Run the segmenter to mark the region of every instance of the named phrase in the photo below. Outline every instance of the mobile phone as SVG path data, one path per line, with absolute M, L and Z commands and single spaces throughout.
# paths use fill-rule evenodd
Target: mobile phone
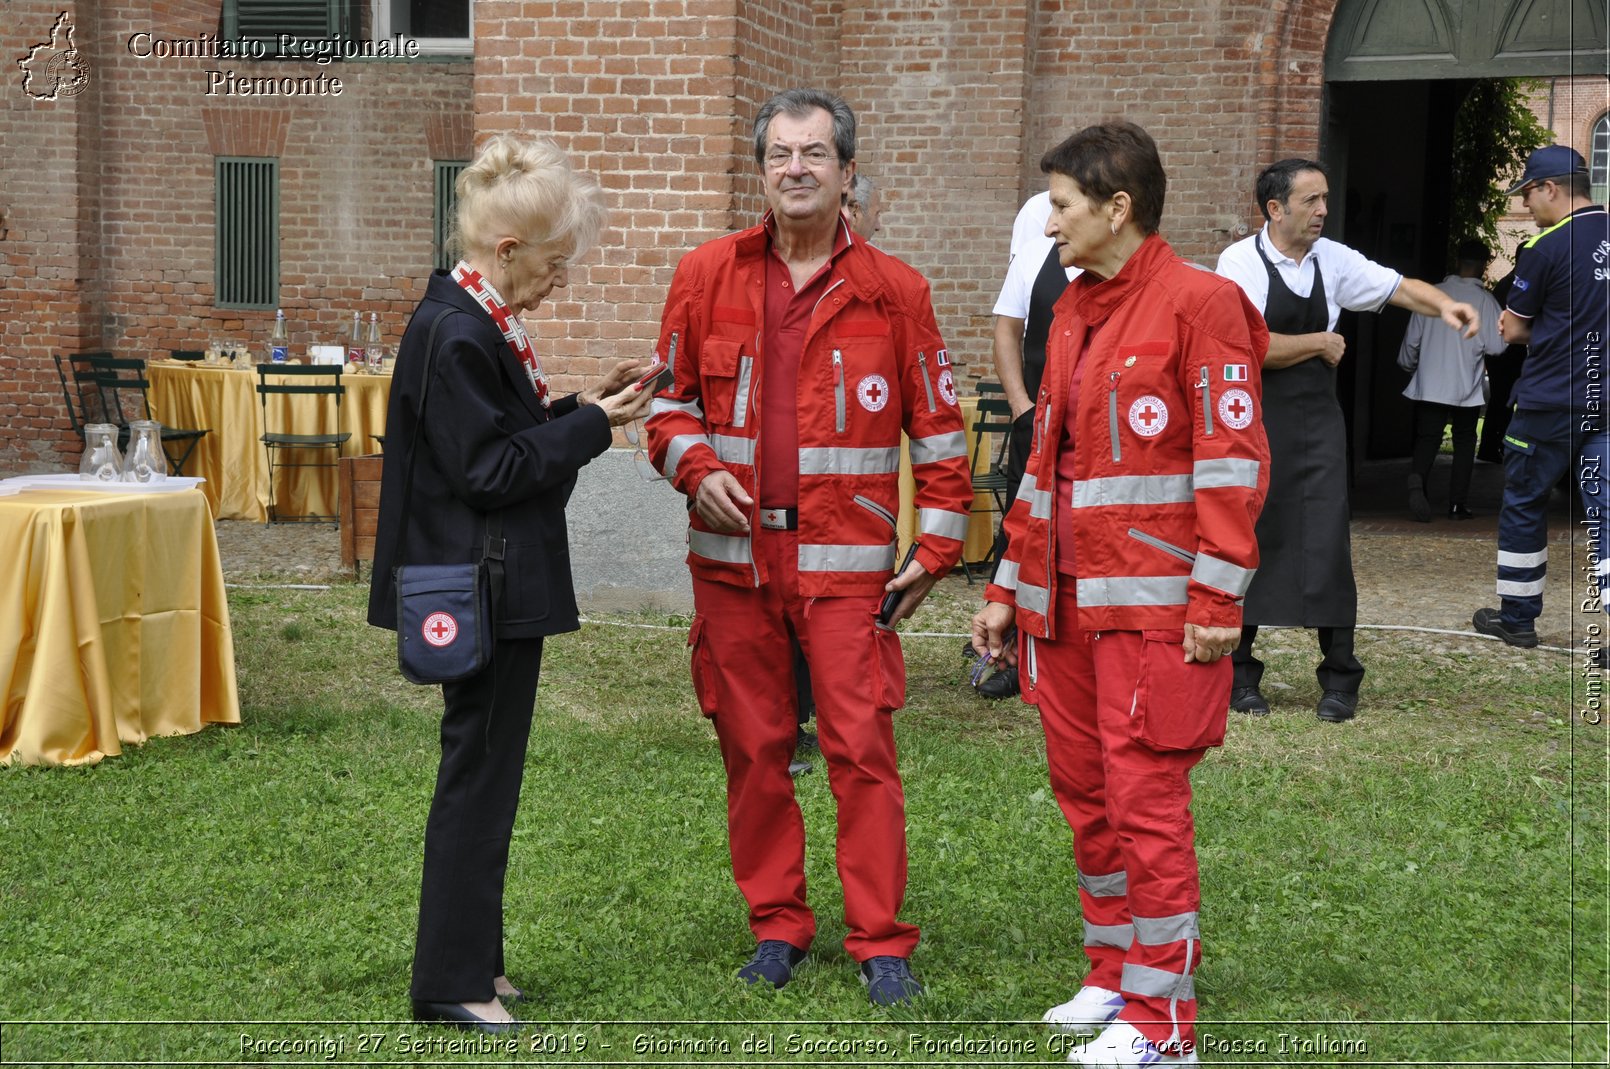
M 875 621 L 881 626 L 890 627 L 890 620 L 900 601 L 905 596 L 906 590 L 896 590 L 886 594 L 881 604 Z M 895 572 L 896 576 L 902 574 L 915 558 L 917 544 L 914 540 L 900 568 Z
M 656 393 L 670 385 L 675 377 L 669 363 L 653 363 L 639 379 L 636 384 L 641 386 L 650 393 Z

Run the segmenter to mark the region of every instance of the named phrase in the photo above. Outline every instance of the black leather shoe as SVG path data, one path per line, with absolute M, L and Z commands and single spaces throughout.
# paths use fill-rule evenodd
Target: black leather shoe
M 1472 619 L 1473 628 L 1480 633 L 1501 639 L 1508 645 L 1523 648 L 1532 648 L 1537 646 L 1539 641 L 1536 631 L 1530 628 L 1524 629 L 1514 628 L 1503 622 L 1500 610 L 1485 606 L 1474 613 Z
M 1475 514 L 1465 506 L 1461 504 L 1451 506 L 1448 515 L 1449 519 L 1458 521 L 1471 520 L 1475 518 Z
M 1316 718 L 1329 722 L 1337 723 L 1352 720 L 1356 716 L 1357 694 L 1332 690 L 1326 690 L 1316 707 Z
M 1431 507 L 1426 495 L 1423 480 L 1418 474 L 1410 474 L 1407 479 L 1408 497 L 1411 512 L 1415 520 L 1428 523 L 1431 519 Z
M 989 678 L 978 685 L 976 689 L 981 696 L 994 700 L 1008 698 L 1019 694 L 1019 684 L 1018 671 L 1015 666 L 1006 666 Z
M 521 1021 L 492 1021 L 479 1017 L 459 1004 L 415 1001 L 412 1006 L 415 1020 L 422 1022 L 436 1022 L 468 1031 L 478 1031 L 492 1035 L 516 1034 L 521 1030 Z
M 1270 714 L 1270 705 L 1257 686 L 1236 688 L 1231 692 L 1230 709 L 1254 716 L 1266 716 Z

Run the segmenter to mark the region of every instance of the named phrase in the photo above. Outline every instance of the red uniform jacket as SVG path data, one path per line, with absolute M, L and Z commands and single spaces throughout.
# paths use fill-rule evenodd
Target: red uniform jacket
M 803 596 L 867 595 L 880 592 L 894 569 L 902 430 L 908 435 L 919 516 L 919 561 L 929 573 L 943 575 L 957 563 L 969 522 L 972 494 L 964 432 L 948 356 L 937 328 L 926 281 L 909 266 L 852 236 L 849 247 L 833 261 L 828 288 L 813 312 L 802 348 L 797 400 L 799 455 L 799 585 Z M 758 392 L 764 388 L 760 348 L 768 238 L 763 225 L 706 243 L 682 258 L 666 301 L 657 355 L 672 362 L 675 382 L 654 401 L 647 425 L 650 459 L 691 500 L 704 477 L 725 467 L 757 502 Z M 749 536 L 712 532 L 694 512 L 690 516 L 688 564 L 698 578 L 756 587 L 768 579 L 754 559 Z
M 1027 472 L 1005 522 L 1011 543 L 985 598 L 1016 606 L 1018 626 L 1027 634 L 1051 638 L 1051 606 L 1058 593 L 1055 538 L 1056 453 L 1073 448 L 1076 474 L 1071 496 L 1080 626 L 1089 631 L 1180 628 L 1186 621 L 1200 626 L 1240 627 L 1241 602 L 1259 560 L 1254 525 L 1267 490 L 1269 450 L 1262 424 L 1260 367 L 1269 339 L 1264 321 L 1235 284 L 1176 256 L 1166 242 L 1153 234 L 1110 281 L 1086 274 L 1072 282 L 1055 307 Z M 1062 441 L 1073 362 L 1091 331 L 1095 332 L 1081 366 L 1081 387 L 1073 441 Z

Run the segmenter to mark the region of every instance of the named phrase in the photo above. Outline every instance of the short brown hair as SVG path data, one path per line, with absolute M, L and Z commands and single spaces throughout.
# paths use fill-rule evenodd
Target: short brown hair
M 1042 172 L 1060 174 L 1073 180 L 1091 201 L 1106 200 L 1122 190 L 1130 195 L 1135 223 L 1148 236 L 1158 231 L 1165 201 L 1167 180 L 1154 140 L 1142 127 L 1130 121 L 1116 120 L 1087 127 L 1063 141 L 1044 155 L 1040 164 Z

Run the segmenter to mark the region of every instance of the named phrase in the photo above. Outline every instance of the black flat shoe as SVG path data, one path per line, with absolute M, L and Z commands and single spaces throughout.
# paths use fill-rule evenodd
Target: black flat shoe
M 520 1021 L 492 1021 L 477 1016 L 459 1004 L 415 1001 L 413 1007 L 415 1020 L 422 1022 L 437 1022 L 468 1031 L 479 1031 L 489 1035 L 515 1034 L 522 1028 Z

